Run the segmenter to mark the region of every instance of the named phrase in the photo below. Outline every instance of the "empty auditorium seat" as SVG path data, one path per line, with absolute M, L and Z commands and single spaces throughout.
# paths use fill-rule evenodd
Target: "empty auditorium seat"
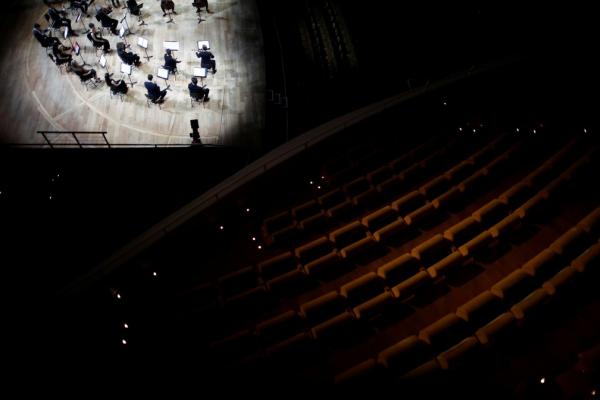
M 294 311 L 289 311 L 275 317 L 260 323 L 256 326 L 256 333 L 264 343 L 272 344 L 300 333 L 304 329 L 302 318 Z
M 305 232 L 314 232 L 324 227 L 327 222 L 327 216 L 326 212 L 321 210 L 316 214 L 299 221 L 297 226 Z
M 308 243 L 295 249 L 295 254 L 302 264 L 305 264 L 318 258 L 328 254 L 334 250 L 334 244 L 328 239 L 330 238 L 324 236 Z
M 325 212 L 331 219 L 345 218 L 352 215 L 355 210 L 354 205 L 351 200 L 346 200 L 330 208 Z
M 529 186 L 533 188 L 537 188 L 541 187 L 547 183 L 551 178 L 553 173 L 552 168 L 545 164 L 543 164 L 527 176 L 524 180 Z
M 286 244 L 295 239 L 298 233 L 298 228 L 296 222 L 293 222 L 292 224 L 272 233 L 267 239 L 268 244 L 273 245 Z
M 491 345 L 502 339 L 511 333 L 516 324 L 516 320 L 513 314 L 509 312 L 507 312 L 500 315 L 490 322 L 476 331 L 475 335 L 482 345 Z
M 432 203 L 436 209 L 452 210 L 459 205 L 463 197 L 463 194 L 458 186 L 455 186 L 445 192 L 432 201 Z
M 425 204 L 425 200 L 422 194 L 417 191 L 413 191 L 394 201 L 391 206 L 397 213 L 403 216 L 408 214 L 412 212 L 420 207 Z
M 584 251 L 594 242 L 586 232 L 577 228 L 572 228 L 555 241 L 554 241 L 550 247 L 556 253 L 566 258 L 571 259 L 579 256 Z
M 342 203 L 347 200 L 345 193 L 340 189 L 335 189 L 319 197 L 318 200 L 321 205 L 323 209 L 327 210 Z
M 390 206 L 386 206 L 362 218 L 361 222 L 373 233 L 379 229 L 393 222 L 397 221 L 401 218 L 396 211 Z
M 369 232 L 367 236 L 349 245 L 344 247 L 340 252 L 341 257 L 344 259 L 351 260 L 355 259 L 360 256 L 364 253 L 368 252 L 374 248 L 376 244 L 375 240 Z
M 568 181 L 564 176 L 560 176 L 555 178 L 540 191 L 546 199 L 548 201 L 552 202 L 560 198 L 563 193 L 568 187 Z
M 405 169 L 411 164 L 413 157 L 412 158 L 409 154 L 405 154 L 393 160 L 389 163 L 390 168 L 397 173 L 401 172 Z
M 442 194 L 451 187 L 451 182 L 445 175 L 441 175 L 431 180 L 427 183 L 423 185 L 419 188 L 419 192 L 425 197 L 429 199 L 433 199 Z
M 210 351 L 219 358 L 231 358 L 249 354 L 257 350 L 257 339 L 251 330 L 243 330 L 217 341 L 211 343 L 209 346 Z
M 303 304 L 299 307 L 301 315 L 308 321 L 309 325 L 313 326 L 325 321 L 341 313 L 346 309 L 347 305 L 344 298 L 335 291 L 333 291 Z
M 399 218 L 399 219 L 377 230 L 372 234 L 376 242 L 383 242 L 392 238 L 400 235 L 406 232 L 408 227 L 403 219 Z
M 414 383 L 418 383 L 427 382 L 434 379 L 442 370 L 437 359 L 433 359 L 409 371 L 398 379 L 405 381 Z
M 301 290 L 303 288 L 308 284 L 308 278 L 300 266 L 288 272 L 271 279 L 266 282 L 267 289 L 272 292 L 279 295 L 284 295 L 290 293 L 294 293 Z
M 305 332 L 297 334 L 282 341 L 266 348 L 265 351 L 266 356 L 270 358 L 278 358 L 286 361 L 287 362 L 294 361 L 298 358 L 304 357 L 309 355 L 314 346 L 314 340 L 312 336 Z
M 525 263 L 521 268 L 521 269 L 537 279 L 541 283 L 548 279 L 569 264 L 562 260 L 560 256 L 559 256 L 550 249 L 546 249 Z
M 489 231 L 494 239 L 502 240 L 506 238 L 519 229 L 521 225 L 521 220 L 519 215 L 515 213 L 512 213 L 491 227 Z
M 532 192 L 531 186 L 526 182 L 520 182 L 509 189 L 499 196 L 499 200 L 503 203 L 513 208 L 517 207 L 521 204 L 528 199 Z
M 488 290 L 487 290 L 458 307 L 455 314 L 464 320 L 474 327 L 479 327 L 489 322 L 501 312 L 504 308 L 502 301 Z
M 471 174 L 474 169 L 474 165 L 473 161 L 469 160 L 465 160 L 460 163 L 448 171 L 444 174 L 446 178 L 452 182 L 456 183 L 460 182 Z
M 334 250 L 328 254 L 308 263 L 309 264 L 304 265 L 304 269 L 307 275 L 312 276 L 319 278 L 325 277 L 334 274 L 338 273 L 342 265 L 342 260 L 337 251 Z
M 453 313 L 450 313 L 424 328 L 420 330 L 418 335 L 419 339 L 430 345 L 436 351 L 442 351 L 454 345 L 467 336 L 468 330 L 468 326 L 465 321 Z
M 378 202 L 378 191 L 374 187 L 370 187 L 370 188 L 363 192 L 353 197 L 352 200 L 353 204 L 363 210 L 368 210 L 373 208 Z
M 471 361 L 477 355 L 480 348 L 480 344 L 476 337 L 470 336 L 460 342 L 437 356 L 437 359 L 443 370 L 453 369 L 457 369 L 465 363 Z
M 421 271 L 416 274 L 400 283 L 392 288 L 392 292 L 396 298 L 405 299 L 420 292 L 433 284 L 433 280 L 427 271 Z
M 340 288 L 340 293 L 347 301 L 350 306 L 355 306 L 364 302 L 380 294 L 384 291 L 384 281 L 375 272 L 370 272 L 352 281 L 347 283 Z
M 355 221 L 334 231 L 329 234 L 329 238 L 336 246 L 340 250 L 345 247 L 353 243 L 366 237 L 368 233 L 365 226 L 358 221 Z
M 358 320 L 369 320 L 374 318 L 385 312 L 386 308 L 387 308 L 394 304 L 396 298 L 389 292 L 384 292 L 360 304 L 353 308 L 353 312 L 357 319 Z
M 467 217 L 444 232 L 443 236 L 450 241 L 457 247 L 465 243 L 479 234 L 482 230 L 482 226 L 472 217 Z
M 219 276 L 218 282 L 221 292 L 224 297 L 229 297 L 233 295 L 244 291 L 257 285 L 258 281 L 258 276 L 252 267 L 248 267 L 220 277 Z
M 577 279 L 578 271 L 571 266 L 569 266 L 564 268 L 548 280 L 542 285 L 543 289 L 550 295 L 555 295 L 562 292 L 570 286 L 574 284 Z
M 456 251 L 447 256 L 433 265 L 426 270 L 434 280 L 439 276 L 445 276 L 452 273 L 456 269 L 464 263 L 465 259 L 461 252 Z
M 288 211 L 284 211 L 280 213 L 272 216 L 264 220 L 263 225 L 269 234 L 283 229 L 293 224 L 293 219 L 291 213 Z
M 344 191 L 349 197 L 353 197 L 359 194 L 367 191 L 371 186 L 365 177 L 361 177 L 343 186 Z
M 472 215 L 476 220 L 487 228 L 492 226 L 506 216 L 508 212 L 506 205 L 501 202 L 497 199 L 494 199 L 487 204 L 476 211 Z
M 593 237 L 597 238 L 600 234 L 600 207 L 594 210 L 583 219 L 577 225 L 580 229 L 588 233 Z
M 486 250 L 490 245 L 493 241 L 492 234 L 488 231 L 484 231 L 460 247 L 459 249 L 461 253 L 464 257 L 476 257 Z
M 407 225 L 413 228 L 423 227 L 433 220 L 437 216 L 439 215 L 439 210 L 435 207 L 433 203 L 429 203 L 425 205 L 410 213 L 405 217 L 405 221 Z
M 378 365 L 374 359 L 370 359 L 338 374 L 334 378 L 334 383 L 337 385 L 345 384 L 358 385 L 362 385 L 366 383 L 369 383 L 378 377 L 379 373 L 378 369 Z
M 547 204 L 545 195 L 543 193 L 539 193 L 534 196 L 528 200 L 522 205 L 516 209 L 514 213 L 518 215 L 521 219 L 526 220 L 534 219 L 540 215 L 543 211 Z
M 396 176 L 393 176 L 388 179 L 382 182 L 376 186 L 376 189 L 384 198 L 388 199 L 401 193 L 406 187 L 404 180 Z
M 424 266 L 429 266 L 445 257 L 451 253 L 451 243 L 445 238 L 441 234 L 437 234 L 416 247 L 412 249 L 411 253 L 415 258 L 419 259 Z
M 510 160 L 510 153 L 506 153 L 502 154 L 496 158 L 491 161 L 484 167 L 485 175 L 494 178 L 499 177 L 508 172 L 508 164 Z
M 298 261 L 294 255 L 290 252 L 286 252 L 277 256 L 273 257 L 258 264 L 258 271 L 264 281 L 291 271 L 297 268 L 298 264 Z
M 312 200 L 307 202 L 292 209 L 292 216 L 297 220 L 295 221 L 300 221 L 312 216 L 318 214 L 322 211 L 321 206 L 316 200 Z
M 522 300 L 511 307 L 511 311 L 517 320 L 522 320 L 527 317 L 531 317 L 538 313 L 547 302 L 549 294 L 543 289 L 537 289 L 530 294 Z
M 396 373 L 404 373 L 422 364 L 427 361 L 432 359 L 433 355 L 432 349 L 425 343 L 418 339 L 417 335 L 413 335 L 404 339 L 380 352 L 377 357 L 377 362 L 386 368 Z
M 423 176 L 425 172 L 423 168 L 420 164 L 415 164 L 405 169 L 398 173 L 398 178 L 402 180 L 406 186 L 412 186 L 420 180 Z
M 390 166 L 385 165 L 367 174 L 367 178 L 372 185 L 377 185 L 389 179 L 394 176 L 394 172 Z
M 508 304 L 513 304 L 519 301 L 532 291 L 535 286 L 535 283 L 532 277 L 524 271 L 520 269 L 514 271 L 491 287 L 491 292 L 495 295 L 504 300 Z
M 344 312 L 336 316 L 315 326 L 310 330 L 315 339 L 328 340 L 332 340 L 341 336 L 347 337 L 353 334 L 353 328 L 355 328 L 356 321 L 351 312 Z
M 385 280 L 388 286 L 392 287 L 413 276 L 420 271 L 420 263 L 418 259 L 409 254 L 404 254 L 388 262 L 377 269 L 377 273 L 381 278 Z
M 248 290 L 237 295 L 224 300 L 224 305 L 226 308 L 240 312 L 247 311 L 255 311 L 264 305 L 268 300 L 268 295 L 264 286 L 258 286 Z
M 585 272 L 593 272 L 597 274 L 600 270 L 600 243 L 597 243 L 586 250 L 582 254 L 572 261 L 571 265 L 578 271 L 582 273 Z
M 458 187 L 461 192 L 471 196 L 476 195 L 482 192 L 485 188 L 485 184 L 487 180 L 485 169 L 484 169 L 477 172 L 469 177 L 458 183 Z

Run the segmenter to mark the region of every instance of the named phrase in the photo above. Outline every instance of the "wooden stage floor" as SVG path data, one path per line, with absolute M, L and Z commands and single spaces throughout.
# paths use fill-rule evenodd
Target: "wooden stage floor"
M 148 40 L 148 54 L 154 56 L 133 71 L 132 80 L 137 82 L 122 102 L 117 98 L 112 99 L 104 82 L 96 88 L 86 89 L 75 74 L 61 73 L 31 34 L 33 23 L 38 22 L 45 28 L 47 24 L 43 17 L 46 8 L 38 1 L 11 15 L 3 17 L 13 19 L 14 24 L 5 25 L 3 35 L 0 89 L 0 115 L 3 125 L 0 131 L 0 143 L 32 144 L 45 141 L 36 131 L 106 131 L 109 143 L 130 145 L 149 144 L 190 144 L 190 120 L 198 118 L 202 143 L 209 144 L 245 146 L 258 146 L 265 123 L 265 72 L 262 35 L 257 7 L 254 1 L 208 0 L 212 14 L 200 13 L 204 21 L 198 24 L 197 14 L 191 0 L 176 0 L 174 23 L 167 23 L 157 0 L 145 0 L 143 10 L 146 26 L 138 26 L 137 17 L 130 16 L 128 20 L 132 33 L 125 38 L 131 43 L 131 50 L 142 56 L 145 52 L 137 46 L 137 39 L 140 35 Z M 156 76 L 157 68 L 164 63 L 164 41 L 179 41 L 181 50 L 174 54 L 180 61 L 177 77 L 170 77 L 171 88 L 160 111 L 155 104 L 148 108 L 143 85 L 149 72 Z M 195 54 L 198 40 L 209 40 L 216 59 L 218 71 L 214 76 L 211 72 L 205 82 L 210 89 L 210 101 L 203 106 L 197 103 L 191 107 L 187 86 L 192 76 L 192 68 L 200 66 Z M 86 36 L 80 23 L 75 24 L 75 16 L 69 16 L 79 36 L 71 39 L 81 45 L 85 61 L 103 78 L 105 71 L 100 66 L 94 49 Z M 116 43 L 121 40 L 111 34 L 105 34 L 113 51 L 107 55 L 108 67 L 114 78 L 120 77 L 120 60 L 116 53 Z M 52 139 L 56 143 L 74 143 L 73 139 L 65 134 Z M 115 9 L 111 15 L 118 20 L 125 13 L 125 9 Z M 81 135 L 81 140 L 86 143 L 96 143 L 100 139 Z M 90 22 L 100 25 L 91 9 L 92 17 L 84 20 L 86 25 Z M 164 80 L 155 78 L 161 89 L 165 87 Z M 97 4 L 104 5 L 104 0 L 96 0 Z

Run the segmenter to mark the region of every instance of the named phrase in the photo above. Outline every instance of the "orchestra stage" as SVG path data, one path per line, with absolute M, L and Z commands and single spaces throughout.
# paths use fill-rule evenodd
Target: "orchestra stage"
M 191 0 L 176 0 L 172 24 L 164 17 L 158 0 L 137 0 L 144 5 L 142 11 L 146 25 L 138 26 L 138 17 L 130 16 L 126 19 L 132 33 L 125 37 L 132 51 L 142 57 L 142 65 L 133 71 L 131 79 L 134 83 L 122 102 L 117 96 L 112 98 L 103 78 L 106 71 L 100 65 L 96 51 L 84 33 L 83 24 L 75 22 L 77 14 L 68 14 L 79 36 L 70 38 L 81 46 L 83 59 L 104 81 L 96 88 L 84 86 L 77 75 L 59 70 L 32 34 L 33 23 L 38 22 L 44 29 L 48 25 L 43 16 L 47 8 L 39 1 L 24 0 L 18 10 L 11 10 L 3 16 L 0 80 L 0 115 L 3 127 L 0 131 L 0 144 L 40 144 L 46 141 L 37 131 L 106 131 L 109 143 L 133 146 L 151 144 L 165 145 L 190 144 L 190 120 L 198 119 L 202 144 L 246 146 L 258 146 L 265 123 L 265 72 L 262 34 L 258 12 L 255 1 L 209 0 L 211 14 L 201 11 L 202 22 L 198 24 L 198 17 Z M 178 74 L 169 78 L 170 89 L 161 110 L 154 103 L 148 107 L 144 83 L 149 72 L 162 89 L 166 86 L 165 80 L 156 77 L 158 68 L 164 64 L 164 41 L 178 41 L 181 49 L 173 54 L 182 61 L 178 66 Z M 204 82 L 210 90 L 210 102 L 192 104 L 187 87 L 195 67 L 201 65 L 195 53 L 201 40 L 208 40 L 217 63 L 217 74 L 209 73 Z M 108 69 L 115 79 L 122 77 L 116 45 L 120 38 L 106 31 L 103 36 L 110 41 L 112 52 L 106 55 Z M 69 135 L 52 136 L 53 144 L 75 144 L 75 140 Z M 86 144 L 103 142 L 102 137 L 79 135 L 79 140 Z M 138 37 L 148 39 L 148 62 L 143 49 L 138 46 Z M 91 17 L 82 19 L 86 26 L 91 22 L 100 27 L 91 6 L 89 12 Z M 121 20 L 127 9 L 115 9 L 110 17 Z M 96 0 L 95 5 L 105 6 L 109 1 Z M 83 61 L 79 56 L 73 56 L 79 62 Z M 61 39 L 70 46 L 69 40 Z

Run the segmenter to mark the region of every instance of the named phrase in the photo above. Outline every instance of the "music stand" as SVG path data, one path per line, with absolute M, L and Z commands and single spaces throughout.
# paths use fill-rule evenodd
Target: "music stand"
M 106 57 L 102 54 L 99 60 L 99 65 L 103 68 L 110 74 L 110 70 L 109 70 Z
M 132 87 L 138 82 L 133 82 L 131 78 L 132 68 L 132 66 L 124 63 L 121 63 L 121 67 L 120 70 L 123 74 L 128 76 L 131 85 Z
M 180 45 L 178 41 L 164 41 L 163 44 L 166 51 L 168 49 L 174 51 L 179 51 L 180 49 Z
M 83 65 L 90 65 L 88 64 L 87 64 L 81 53 L 81 49 L 77 41 L 73 45 L 73 49 L 76 55 L 80 57 L 83 63 Z
M 86 34 L 90 32 L 90 29 L 86 27 L 82 19 L 82 12 L 79 12 L 79 13 L 76 18 L 76 23 L 80 22 L 84 30 L 84 34 Z
M 202 41 L 198 41 L 198 48 L 199 50 L 203 50 L 203 49 L 204 44 L 207 48 L 207 50 L 210 50 L 210 42 L 206 40 Z
M 145 53 L 145 58 L 146 58 L 148 62 L 153 56 L 148 56 L 147 50 L 148 46 L 148 40 L 142 37 L 138 37 L 138 41 L 137 42 L 138 46 L 144 49 Z
M 165 84 L 169 85 L 167 83 L 167 82 L 169 78 L 170 74 L 169 70 L 159 67 L 157 73 L 157 77 L 165 80 Z M 168 86 L 167 90 L 170 90 Z
M 129 48 L 130 46 L 130 45 L 127 41 L 126 37 L 127 33 L 127 29 L 122 25 L 119 31 L 119 36 L 123 41 L 126 48 Z
M 123 24 L 125 25 L 126 31 L 125 29 L 126 34 L 132 33 L 128 24 L 127 17 L 129 12 L 128 8 L 123 17 L 120 21 L 122 28 L 120 29 L 124 29 Z
M 206 68 L 198 67 L 194 67 L 193 70 L 193 75 L 194 77 L 198 77 L 200 78 L 202 83 L 203 83 L 208 74 L 208 72 Z

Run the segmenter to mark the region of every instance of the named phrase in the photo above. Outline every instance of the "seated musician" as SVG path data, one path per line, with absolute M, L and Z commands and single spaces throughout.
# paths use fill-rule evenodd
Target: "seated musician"
M 136 54 L 132 52 L 128 52 L 127 53 L 125 44 L 121 42 L 117 43 L 117 51 L 118 55 L 123 62 L 128 65 L 135 65 L 136 67 L 140 65 L 141 63 L 139 55 Z
M 207 13 L 211 13 L 208 6 L 208 0 L 194 0 L 193 4 L 192 5 L 197 9 L 197 13 L 200 13 L 201 9 L 201 8 L 205 7 Z
M 165 69 L 169 70 L 170 73 L 174 73 L 177 69 L 177 64 L 181 62 L 173 57 L 171 49 L 167 49 L 165 54 L 164 57 L 165 62 L 164 67 Z
M 171 0 L 161 0 L 161 8 L 163 12 L 163 16 L 166 16 L 166 11 L 170 10 L 174 13 L 172 14 L 177 14 L 177 13 L 174 8 L 175 6 L 173 1 Z
M 117 94 L 118 93 L 126 94 L 128 92 L 128 88 L 126 83 L 121 79 L 122 80 L 115 80 L 111 79 L 111 74 L 107 73 L 105 73 L 105 81 L 107 85 L 113 93 Z
M 216 61 L 214 60 L 214 56 L 212 52 L 209 51 L 206 45 L 202 45 L 202 50 L 196 52 L 197 57 L 201 59 L 201 67 L 209 70 L 212 69 L 214 74 L 217 72 L 216 67 Z
M 210 91 L 205 85 L 201 86 L 198 85 L 198 81 L 196 77 L 192 77 L 191 82 L 188 86 L 189 92 L 191 97 L 198 101 L 203 101 L 205 102 L 209 100 L 208 96 Z
M 47 30 L 42 30 L 40 25 L 37 23 L 34 24 L 33 34 L 35 38 L 39 41 L 42 47 L 47 48 L 45 47 L 50 47 L 55 43 L 60 43 L 59 39 L 54 37 L 52 37 L 47 35 Z
M 87 36 L 90 41 L 94 44 L 94 47 L 98 47 L 102 46 L 103 47 L 103 51 L 106 53 L 110 52 L 110 44 L 108 40 L 103 38 L 102 37 L 100 33 L 98 32 L 93 23 L 89 24 L 90 31 Z
M 143 4 L 138 4 L 136 0 L 127 0 L 127 6 L 131 13 L 132 14 L 138 16 L 138 17 L 141 16 L 141 8 L 143 8 Z
M 118 35 L 117 24 L 118 26 L 118 20 L 112 18 L 108 15 L 112 12 L 112 8 L 108 7 L 100 8 L 96 14 L 96 19 L 101 22 L 102 27 L 109 28 L 113 34 Z

